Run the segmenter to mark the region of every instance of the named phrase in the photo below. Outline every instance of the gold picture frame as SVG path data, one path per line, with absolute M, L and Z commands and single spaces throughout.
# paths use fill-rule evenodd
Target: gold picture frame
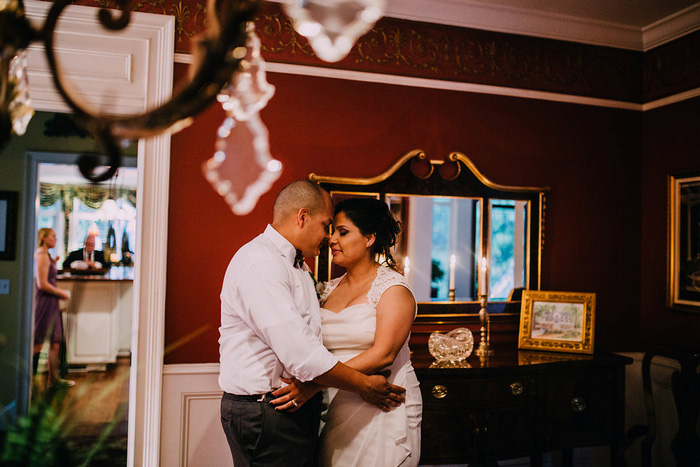
M 524 349 L 593 354 L 594 349 L 595 301 L 595 293 L 587 293 L 545 291 L 523 291 L 519 335 L 519 348 Z
M 669 205 L 668 246 L 667 303 L 669 307 L 678 310 L 700 312 L 700 222 L 700 170 L 696 172 L 669 176 Z

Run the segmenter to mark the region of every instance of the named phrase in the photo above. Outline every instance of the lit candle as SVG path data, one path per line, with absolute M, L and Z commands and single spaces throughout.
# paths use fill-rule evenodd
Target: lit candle
M 487 276 L 487 261 L 486 257 L 482 257 L 481 262 L 481 266 L 479 272 L 479 295 L 488 295 Z
M 408 256 L 407 255 L 404 259 L 404 275 L 407 282 L 409 281 L 410 265 L 410 261 Z
M 449 289 L 455 289 L 455 275 L 456 259 L 456 255 L 451 255 L 450 262 L 450 270 L 449 285 Z

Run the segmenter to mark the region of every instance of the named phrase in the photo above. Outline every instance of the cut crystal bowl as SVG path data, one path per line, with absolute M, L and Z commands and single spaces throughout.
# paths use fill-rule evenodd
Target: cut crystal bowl
M 439 333 L 431 333 L 428 344 L 430 353 L 437 361 L 456 362 L 460 362 L 464 360 L 472 353 L 474 342 L 472 332 L 466 328 L 457 328 L 445 334 Z

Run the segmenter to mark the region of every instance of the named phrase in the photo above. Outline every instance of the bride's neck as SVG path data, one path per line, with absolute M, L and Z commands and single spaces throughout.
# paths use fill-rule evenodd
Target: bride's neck
M 377 268 L 378 264 L 372 259 L 368 257 L 367 259 L 358 262 L 346 268 L 347 277 L 346 278 L 349 284 L 356 283 L 367 280 L 368 276 L 373 276 Z

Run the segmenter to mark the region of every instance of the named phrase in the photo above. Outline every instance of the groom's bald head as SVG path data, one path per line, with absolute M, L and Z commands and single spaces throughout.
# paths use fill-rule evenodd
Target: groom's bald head
M 327 208 L 328 204 L 332 204 L 330 196 L 326 190 L 316 183 L 311 181 L 302 179 L 292 182 L 283 188 L 279 193 L 276 198 L 273 209 L 273 224 L 277 224 L 282 222 L 292 215 L 297 213 L 300 209 L 304 208 L 308 210 L 310 215 L 314 215 Z

